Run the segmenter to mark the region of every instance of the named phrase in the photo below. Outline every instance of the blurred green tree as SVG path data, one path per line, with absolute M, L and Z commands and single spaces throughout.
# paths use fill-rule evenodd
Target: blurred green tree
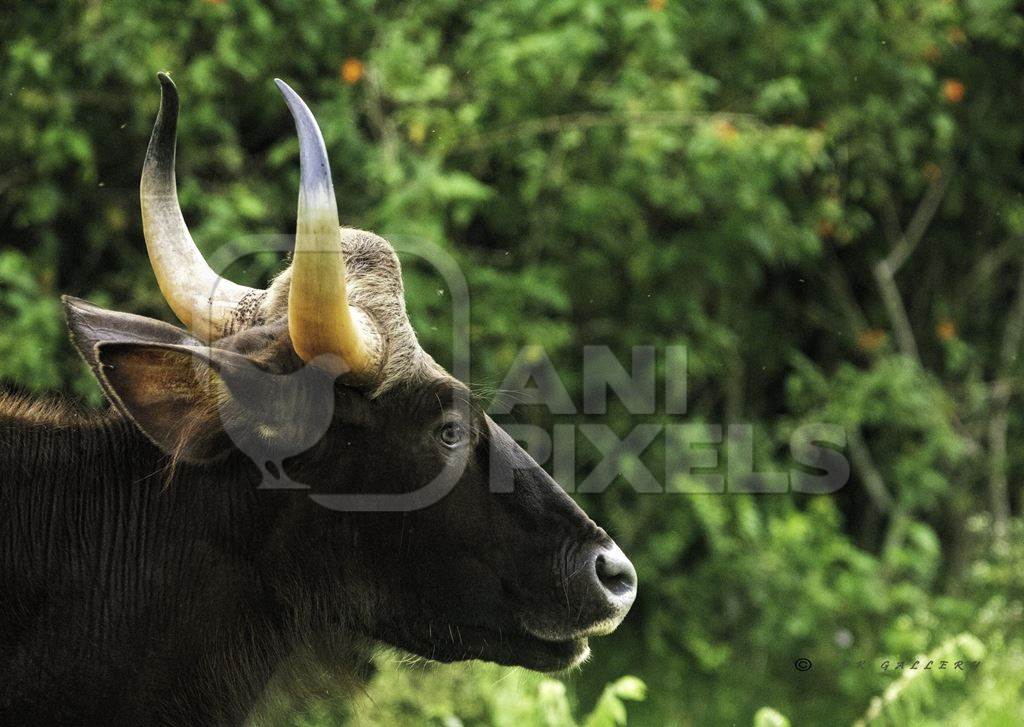
M 912 715 L 920 723 L 1020 723 L 1024 716 L 1011 691 L 1024 680 L 1021 483 L 1020 351 L 1024 327 L 1023 16 L 1010 0 L 832 0 L 618 1 L 603 0 L 427 1 L 412 5 L 356 0 L 194 0 L 184 5 L 112 1 L 24 4 L 1 19 L 0 91 L 0 377 L 8 386 L 101 399 L 65 342 L 56 296 L 65 292 L 118 308 L 168 318 L 145 259 L 138 213 L 138 174 L 158 99 L 156 71 L 171 70 L 182 94 L 178 171 L 182 205 L 202 250 L 245 253 L 228 271 L 238 282 L 263 283 L 280 265 L 261 237 L 291 230 L 298 167 L 290 120 L 270 81 L 284 77 L 311 102 L 325 130 L 344 222 L 402 240 L 424 240 L 455 253 L 471 285 L 475 382 L 496 386 L 526 343 L 544 347 L 576 402 L 582 389 L 579 360 L 583 345 L 605 344 L 627 362 L 631 345 L 687 345 L 689 352 L 689 421 L 752 424 L 758 469 L 789 466 L 790 434 L 803 422 L 842 424 L 854 475 L 835 496 L 637 495 L 621 480 L 587 504 L 639 565 L 641 597 L 623 630 L 597 644 L 594 662 L 567 680 L 572 698 L 587 706 L 620 674 L 641 675 L 651 692 L 629 712 L 646 724 L 708 724 L 824 723 L 889 717 L 870 706 L 897 678 L 872 665 L 978 639 L 985 647 L 984 678 L 929 682 Z M 409 258 L 408 303 L 426 346 L 444 359 L 450 345 L 449 292 L 431 271 Z M 638 419 L 616 405 L 599 419 L 625 437 Z M 601 455 L 581 445 L 577 474 L 589 473 Z M 519 419 L 551 425 L 550 411 L 522 409 Z M 384 714 L 403 698 L 378 681 Z M 458 704 L 443 716 L 414 711 L 410 719 L 460 720 Z M 657 472 L 665 444 L 659 440 L 643 458 Z M 500 685 L 472 682 L 485 703 Z M 814 661 L 808 673 L 792 667 L 800 656 Z

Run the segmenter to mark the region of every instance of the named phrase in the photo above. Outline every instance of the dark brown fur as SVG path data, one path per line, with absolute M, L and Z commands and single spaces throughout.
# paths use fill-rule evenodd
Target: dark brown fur
M 184 441 L 216 442 L 222 449 L 197 462 L 194 449 L 158 447 L 135 426 L 154 431 L 140 410 L 83 412 L 63 403 L 6 396 L 0 402 L 0 643 L 0 723 L 236 724 L 248 718 L 275 672 L 290 671 L 312 653 L 352 685 L 365 670 L 371 647 L 381 642 L 441 661 L 477 658 L 544 669 L 562 668 L 578 660 L 586 643 L 576 635 L 607 616 L 589 605 L 585 584 L 573 579 L 586 555 L 609 541 L 544 472 L 469 402 L 469 390 L 446 376 L 430 381 L 396 385 L 376 396 L 335 382 L 333 423 L 314 446 L 284 461 L 286 470 L 311 490 L 260 489 L 261 470 L 219 433 L 224 410 L 202 397 L 173 430 Z M 458 416 L 469 432 L 464 466 L 455 488 L 438 502 L 413 512 L 338 512 L 315 504 L 310 495 L 417 491 L 453 454 L 436 439 L 439 425 Z M 150 324 L 125 319 L 120 341 L 93 341 L 91 336 L 117 328 L 92 307 L 83 310 L 75 340 L 122 408 L 129 405 L 133 357 L 167 349 L 159 326 L 157 343 L 142 342 Z M 267 375 L 286 375 L 302 368 L 282 329 L 271 326 L 246 332 L 199 356 L 205 361 L 236 355 Z M 488 483 L 495 467 L 505 468 L 514 484 L 511 492 L 491 492 Z M 214 383 L 228 376 L 228 368 L 214 368 Z M 154 359 L 179 367 L 177 355 Z M 229 386 L 211 396 L 231 398 Z

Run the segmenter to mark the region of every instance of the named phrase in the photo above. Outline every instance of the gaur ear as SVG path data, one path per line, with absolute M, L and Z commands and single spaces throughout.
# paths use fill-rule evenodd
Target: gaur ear
M 227 453 L 233 446 L 221 423 L 235 403 L 231 386 L 245 387 L 244 381 L 258 370 L 245 356 L 228 351 L 201 346 L 187 346 L 157 343 L 128 343 L 103 341 L 95 346 L 96 374 L 115 407 L 132 420 L 146 436 L 165 452 L 192 463 L 214 460 Z
M 285 375 L 274 375 L 244 354 L 217 348 L 178 345 L 102 342 L 96 345 L 97 372 L 116 407 L 128 416 L 160 449 L 188 462 L 207 462 L 236 449 L 262 467 L 274 462 L 279 471 L 284 459 L 304 452 L 317 443 L 327 431 L 333 419 L 335 399 L 334 377 L 315 364 Z
M 204 345 L 182 330 L 144 317 L 107 311 L 76 299 L 64 299 L 72 340 L 90 367 L 112 404 L 133 422 L 157 447 L 177 458 L 194 463 L 210 461 L 234 449 L 242 452 L 259 464 L 278 462 L 309 449 L 320 440 L 333 420 L 335 398 L 334 377 L 323 365 L 305 366 L 286 375 L 275 375 L 250 355 Z M 265 345 L 253 351 L 255 358 L 266 352 Z
M 106 310 L 81 299 L 64 295 L 61 299 L 63 303 L 71 340 L 85 361 L 95 373 L 98 365 L 95 354 L 96 346 L 102 342 L 137 343 L 153 343 L 200 346 L 200 342 L 185 331 L 166 323 L 137 315 Z
M 217 404 L 229 398 L 223 376 L 225 372 L 241 372 L 252 364 L 244 356 L 206 347 L 186 332 L 171 325 L 137 315 L 108 311 L 82 300 L 65 296 L 63 301 L 72 341 L 100 384 L 111 403 L 134 422 L 142 432 L 162 450 L 191 462 L 208 461 L 228 451 L 230 444 L 220 423 Z

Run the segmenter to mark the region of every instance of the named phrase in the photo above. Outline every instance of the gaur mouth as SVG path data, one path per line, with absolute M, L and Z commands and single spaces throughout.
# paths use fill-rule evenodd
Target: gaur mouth
M 577 666 L 586 660 L 590 654 L 588 639 L 583 637 L 560 641 L 551 641 L 528 635 L 517 635 L 514 639 L 520 643 L 513 648 L 514 660 L 506 665 L 521 666 L 538 671 L 552 672 L 565 670 Z M 501 663 L 506 663 L 498 659 L 492 659 Z
M 503 629 L 474 626 L 443 625 L 429 627 L 426 633 L 402 634 L 402 638 L 395 639 L 393 634 L 379 636 L 380 640 L 434 661 L 451 662 L 479 659 L 507 666 L 517 666 L 544 672 L 557 672 L 577 666 L 590 657 L 588 638 L 580 637 L 563 640 L 550 640 L 531 635 L 517 628 Z

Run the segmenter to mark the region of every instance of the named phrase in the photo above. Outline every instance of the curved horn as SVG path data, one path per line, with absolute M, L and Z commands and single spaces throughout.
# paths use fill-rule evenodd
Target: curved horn
M 161 103 L 148 148 L 142 172 L 140 192 L 144 235 L 150 260 L 163 296 L 177 317 L 201 339 L 212 340 L 221 337 L 243 297 L 252 294 L 262 294 L 260 290 L 238 285 L 216 274 L 208 265 L 192 239 L 181 212 L 176 191 L 175 176 L 176 129 L 179 103 L 176 87 L 166 73 L 158 73 L 161 86 Z
M 300 183 L 294 256 L 291 271 L 288 311 L 288 327 L 295 351 L 306 363 L 324 354 L 337 356 L 351 374 L 367 376 L 377 368 L 381 354 L 381 341 L 372 322 L 359 308 L 348 306 L 346 285 L 346 272 L 337 207 L 324 140 L 314 117 L 302 99 L 283 81 L 274 79 L 294 118 L 300 147 Z

